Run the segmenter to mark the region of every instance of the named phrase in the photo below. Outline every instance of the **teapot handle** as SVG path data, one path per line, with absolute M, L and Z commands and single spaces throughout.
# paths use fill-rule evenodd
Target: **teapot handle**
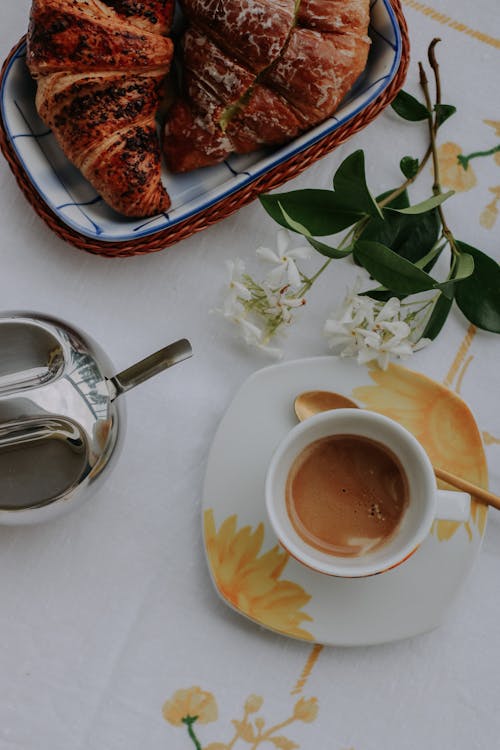
M 133 365 L 114 376 L 108 379 L 111 393 L 111 399 L 114 400 L 120 395 L 166 369 L 191 357 L 192 355 L 192 348 L 188 339 L 182 339 L 165 347 Z

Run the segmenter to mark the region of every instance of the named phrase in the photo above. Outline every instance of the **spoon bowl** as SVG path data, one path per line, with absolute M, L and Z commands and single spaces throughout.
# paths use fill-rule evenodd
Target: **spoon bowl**
M 299 421 L 303 421 L 308 418 L 320 412 L 343 408 L 358 408 L 357 404 L 349 398 L 334 392 L 318 390 L 311 390 L 300 394 L 295 398 L 294 407 L 295 413 Z

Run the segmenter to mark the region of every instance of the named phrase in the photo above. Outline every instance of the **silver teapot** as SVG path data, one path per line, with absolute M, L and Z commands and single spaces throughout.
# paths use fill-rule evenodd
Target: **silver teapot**
M 190 357 L 192 352 L 189 342 L 185 339 L 175 342 L 116 375 L 108 357 L 92 339 L 60 320 L 32 313 L 13 312 L 0 315 L 0 524 L 24 524 L 45 520 L 73 507 L 86 498 L 102 479 L 118 456 L 124 429 L 124 406 L 120 395 L 165 369 Z

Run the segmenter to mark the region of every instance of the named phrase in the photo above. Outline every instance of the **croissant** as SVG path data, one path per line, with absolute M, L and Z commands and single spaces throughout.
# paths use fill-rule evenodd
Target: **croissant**
M 183 0 L 182 5 L 190 25 L 182 38 L 183 90 L 168 114 L 163 136 L 163 146 L 168 167 L 176 173 L 217 163 L 233 152 L 246 153 L 266 145 L 278 145 L 288 141 L 332 115 L 365 67 L 370 43 L 367 33 L 369 20 L 369 0 L 301 0 L 297 5 L 297 0 Z
M 28 35 L 27 64 L 37 83 L 36 106 L 40 116 L 52 131 L 64 152 L 111 207 L 127 216 L 149 216 L 168 210 L 170 199 L 161 181 L 161 153 L 156 126 L 156 113 L 162 96 L 165 77 L 169 70 L 173 53 L 173 42 L 163 35 L 170 29 L 174 0 L 33 0 Z

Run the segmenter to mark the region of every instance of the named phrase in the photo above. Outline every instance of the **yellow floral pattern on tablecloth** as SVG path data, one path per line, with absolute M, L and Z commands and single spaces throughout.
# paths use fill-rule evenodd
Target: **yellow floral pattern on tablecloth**
M 451 390 L 423 375 L 391 363 L 386 371 L 372 368 L 370 374 L 375 384 L 354 388 L 353 396 L 370 409 L 383 414 L 397 421 L 414 434 L 424 447 L 434 465 L 463 477 L 473 483 L 486 489 L 488 480 L 487 465 L 480 433 L 470 410 L 460 397 Z M 486 506 L 473 500 L 471 510 L 471 521 L 464 524 L 471 540 L 472 536 L 471 522 L 476 526 L 479 533 L 483 534 L 487 513 Z M 449 540 L 463 524 L 451 521 L 435 521 L 433 530 L 439 540 Z M 453 489 L 440 481 L 439 487 Z
M 178 690 L 170 700 L 166 701 L 163 707 L 163 715 L 166 721 L 176 726 L 181 726 L 187 719 L 196 717 L 196 721 L 201 724 L 217 721 L 218 715 L 217 705 L 211 693 L 202 690 L 198 687 L 191 688 Z
M 480 224 L 486 229 L 492 229 L 496 223 L 499 213 L 498 205 L 500 201 L 500 185 L 488 189 L 494 195 L 493 200 L 488 204 L 485 207 L 481 213 L 480 218 Z
M 213 512 L 209 508 L 204 515 L 205 545 L 210 568 L 216 587 L 224 599 L 249 617 L 279 632 L 307 640 L 314 640 L 313 635 L 302 627 L 303 622 L 312 621 L 312 617 L 301 610 L 311 598 L 300 585 L 280 578 L 290 556 L 277 545 L 261 554 L 264 538 L 264 527 L 261 522 L 255 530 L 249 526 L 237 527 L 238 520 L 236 513 L 225 519 L 217 532 Z
M 496 121 L 488 119 L 483 120 L 483 122 L 487 125 L 493 128 L 496 136 L 500 137 L 500 121 Z
M 250 750 L 256 750 L 264 744 L 282 750 L 297 750 L 300 746 L 288 737 L 288 727 L 297 722 L 313 723 L 318 716 L 318 705 L 317 698 L 301 698 L 295 702 L 289 717 L 271 725 L 260 712 L 264 702 L 263 696 L 252 694 L 245 701 L 241 718 L 232 720 L 233 730 L 232 736 L 227 742 L 217 741 L 202 747 L 194 724 L 204 724 L 217 719 L 218 711 L 216 700 L 213 694 L 196 686 L 190 688 L 178 690 L 163 706 L 163 715 L 166 721 L 175 726 L 185 725 L 191 740 L 197 750 L 233 750 L 237 744 L 240 748 L 243 743 L 250 746 Z
M 447 142 L 438 148 L 438 156 L 440 180 L 443 187 L 450 188 L 457 192 L 464 192 L 476 186 L 477 182 L 477 177 L 470 164 L 471 160 L 485 157 L 493 158 L 496 164 L 500 166 L 500 144 L 484 149 L 474 151 L 464 156 L 461 146 L 452 142 Z M 495 225 L 499 214 L 500 192 L 500 185 L 488 187 L 489 192 L 493 194 L 493 199 L 485 206 L 479 217 L 479 222 L 484 229 L 491 230 Z M 500 121 L 485 119 L 484 123 L 494 129 L 496 135 L 500 137 Z
M 451 142 L 446 142 L 438 148 L 439 173 L 442 186 L 460 192 L 468 191 L 477 184 L 477 179 L 474 171 L 470 165 L 466 169 L 459 163 L 458 158 L 462 153 L 462 149 L 458 144 Z

